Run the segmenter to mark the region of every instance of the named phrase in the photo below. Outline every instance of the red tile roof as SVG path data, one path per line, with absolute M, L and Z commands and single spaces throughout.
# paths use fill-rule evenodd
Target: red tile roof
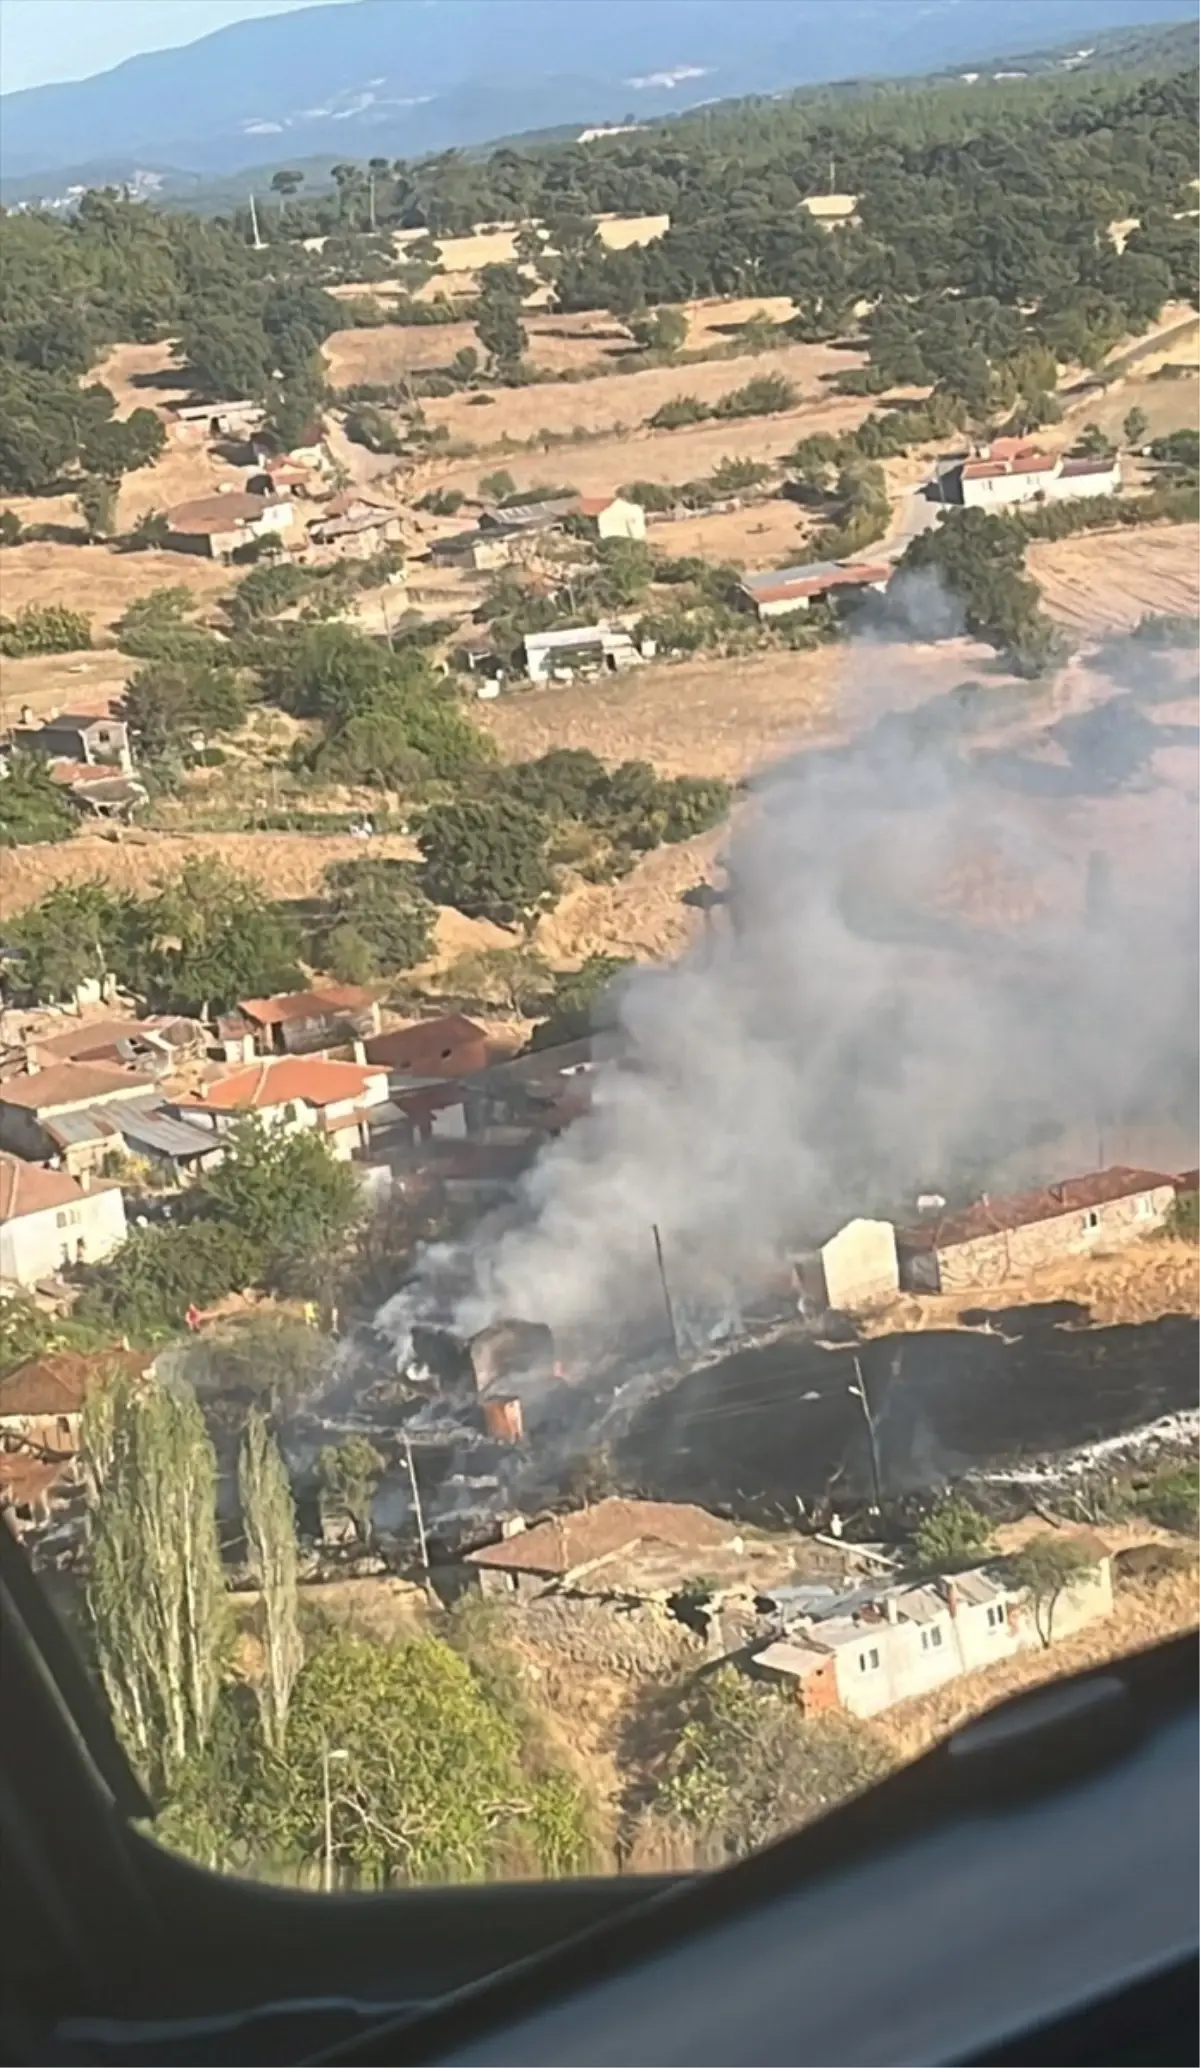
M 114 1351 L 88 1356 L 72 1351 L 51 1352 L 29 1361 L 0 1381 L 0 1417 L 47 1417 L 81 1412 L 89 1394 L 119 1376 L 142 1377 L 150 1368 L 154 1359 L 136 1352 Z
M 0 1223 L 77 1203 L 84 1196 L 83 1189 L 75 1179 L 64 1171 L 54 1171 L 0 1151 Z
M 13 1506 L 34 1505 L 45 1498 L 56 1485 L 66 1477 L 71 1462 L 68 1458 L 44 1459 L 24 1451 L 11 1453 L 0 1452 L 0 1504 Z
M 132 1094 L 157 1088 L 154 1076 L 112 1066 L 66 1061 L 45 1069 L 0 1081 L 0 1103 L 36 1112 L 79 1104 L 88 1104 L 126 1093 Z
M 490 1057 L 486 1031 L 464 1015 L 448 1015 L 415 1023 L 374 1036 L 364 1044 L 368 1061 L 397 1073 L 421 1077 L 453 1077 L 485 1067 Z
M 109 1019 L 73 1025 L 55 1032 L 31 1037 L 29 1044 L 37 1053 L 64 1061 L 87 1061 L 114 1058 L 114 1068 L 119 1044 L 141 1040 L 157 1035 L 161 1038 L 160 1025 L 132 1019 Z
M 373 992 L 358 986 L 331 986 L 321 989 L 239 1001 L 239 1009 L 249 1019 L 260 1025 L 271 1025 L 314 1018 L 334 1018 L 369 1011 L 375 1002 Z
M 232 1113 L 241 1110 L 263 1110 L 295 1100 L 318 1107 L 348 1100 L 363 1100 L 382 1072 L 354 1064 L 317 1057 L 280 1057 L 247 1066 L 213 1082 L 199 1098 L 178 1101 L 181 1109 Z
M 576 1513 L 551 1518 L 506 1539 L 467 1554 L 467 1563 L 491 1569 L 532 1571 L 558 1577 L 627 1550 L 640 1542 L 700 1553 L 729 1543 L 737 1527 L 688 1504 L 610 1499 Z
M 595 495 L 591 496 L 579 496 L 576 505 L 578 513 L 587 516 L 598 516 L 611 507 L 617 498 L 611 495 Z
M 898 1239 L 905 1250 L 939 1251 L 1000 1233 L 1057 1219 L 1070 1214 L 1163 1188 L 1175 1189 L 1177 1180 L 1161 1173 L 1117 1165 L 1109 1169 L 1036 1190 L 997 1199 L 984 1198 L 960 1213 L 945 1216 L 924 1226 L 898 1230 Z

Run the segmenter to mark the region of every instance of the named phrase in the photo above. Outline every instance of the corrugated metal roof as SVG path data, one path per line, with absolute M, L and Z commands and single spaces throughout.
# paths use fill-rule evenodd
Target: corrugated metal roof
M 128 1142 L 174 1157 L 183 1157 L 210 1151 L 219 1146 L 218 1139 L 210 1129 L 199 1126 L 169 1111 L 165 1106 L 151 1103 L 146 1105 L 126 1105 L 107 1116 Z

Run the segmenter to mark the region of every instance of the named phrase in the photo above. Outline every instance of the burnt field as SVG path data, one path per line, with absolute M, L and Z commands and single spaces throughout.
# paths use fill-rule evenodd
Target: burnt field
M 974 1473 L 1004 1473 L 1121 1437 L 1157 1419 L 1197 1407 L 1198 1323 L 1188 1315 L 1171 1315 L 1139 1325 L 1091 1327 L 1086 1308 L 1060 1304 L 1005 1312 L 994 1325 L 882 1337 L 854 1347 L 825 1347 L 795 1334 L 734 1352 L 658 1393 L 635 1414 L 616 1451 L 619 1474 L 660 1498 L 795 1513 L 797 1496 L 808 1506 L 841 1496 L 851 1502 L 870 1496 L 870 1450 L 862 1407 L 854 1392 L 857 1359 L 872 1410 L 883 1498 L 899 1499 Z

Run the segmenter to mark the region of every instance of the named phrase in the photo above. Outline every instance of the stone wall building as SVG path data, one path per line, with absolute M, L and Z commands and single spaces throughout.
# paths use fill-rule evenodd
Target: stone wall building
M 999 1200 L 985 1196 L 967 1210 L 896 1231 L 901 1283 L 908 1290 L 933 1293 L 996 1287 L 1042 1266 L 1110 1244 L 1118 1245 L 1151 1233 L 1164 1224 L 1176 1197 L 1176 1180 L 1161 1173 L 1118 1166 L 1110 1169 Z

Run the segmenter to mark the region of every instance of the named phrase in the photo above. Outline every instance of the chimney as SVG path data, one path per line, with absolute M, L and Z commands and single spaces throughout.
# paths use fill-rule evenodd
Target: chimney
M 515 1513 L 504 1518 L 501 1523 L 501 1540 L 506 1541 L 523 1533 L 527 1528 L 527 1522 L 525 1516 L 520 1513 Z
M 21 707 L 21 722 L 22 726 L 28 728 L 33 726 L 35 722 L 35 715 L 31 706 L 27 704 Z
M 953 1616 L 957 1616 L 959 1610 L 960 1600 L 959 1591 L 952 1580 L 947 1580 L 945 1587 L 945 1596 L 949 1613 Z
M 365 1044 L 362 1038 L 355 1036 L 352 1046 L 354 1063 L 360 1066 L 365 1066 L 367 1062 Z
M 30 1076 L 38 1075 L 40 1068 L 40 1063 L 37 1051 L 32 1041 L 27 1039 L 24 1045 L 24 1057 L 26 1074 Z
M 79 1183 L 82 1191 L 86 1193 L 91 1189 L 92 1174 L 90 1170 L 85 1168 L 79 1175 Z

